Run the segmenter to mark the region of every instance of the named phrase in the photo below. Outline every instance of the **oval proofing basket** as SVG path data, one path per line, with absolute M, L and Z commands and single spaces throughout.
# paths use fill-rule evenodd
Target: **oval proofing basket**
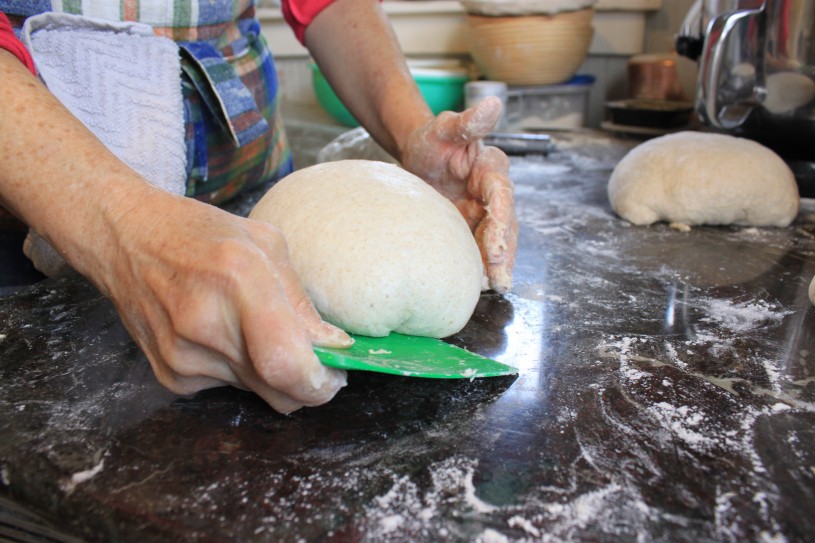
M 561 83 L 575 74 L 587 54 L 593 34 L 593 8 L 559 13 L 553 15 L 532 15 L 501 17 L 491 17 L 467 14 L 468 40 L 471 54 L 481 72 L 492 80 L 503 81 L 511 85 L 543 85 Z

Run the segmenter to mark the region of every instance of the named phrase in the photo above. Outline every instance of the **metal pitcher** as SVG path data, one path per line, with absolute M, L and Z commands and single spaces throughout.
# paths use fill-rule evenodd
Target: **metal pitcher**
M 699 55 L 699 71 L 696 99 L 696 107 L 701 120 L 710 127 L 757 140 L 774 149 L 784 158 L 795 161 L 815 161 L 815 0 L 720 0 L 695 3 L 682 31 L 687 36 L 691 31 L 693 17 L 702 22 L 709 17 Z M 680 50 L 681 35 L 677 43 Z

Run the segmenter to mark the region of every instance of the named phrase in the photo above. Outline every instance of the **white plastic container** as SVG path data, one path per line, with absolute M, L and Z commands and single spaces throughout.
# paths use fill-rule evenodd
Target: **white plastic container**
M 507 101 L 505 117 L 506 126 L 509 131 L 518 131 L 544 129 L 566 129 L 585 127 L 589 105 L 589 94 L 595 77 L 587 75 L 579 75 L 562 84 L 538 86 L 518 86 L 510 87 L 507 93 Z
M 507 108 L 508 88 L 506 83 L 498 81 L 487 81 L 482 80 L 478 81 L 471 81 L 465 84 L 464 89 L 464 96 L 465 108 L 471 108 L 487 97 L 495 96 L 500 99 L 502 106 L 502 114 L 497 126 L 497 130 L 502 130 L 506 127 L 505 117 Z

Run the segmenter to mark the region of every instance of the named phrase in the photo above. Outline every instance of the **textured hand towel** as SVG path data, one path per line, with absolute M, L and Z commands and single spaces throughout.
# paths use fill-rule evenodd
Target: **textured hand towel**
M 67 14 L 45 13 L 27 19 L 23 29 L 23 39 L 33 56 L 39 75 L 50 91 L 118 157 L 155 185 L 177 194 L 184 194 L 186 185 L 186 150 L 179 50 L 172 40 L 154 35 L 150 26 L 140 23 L 120 23 Z
M 50 91 L 118 157 L 153 184 L 175 194 L 184 194 L 186 190 L 186 147 L 179 50 L 172 40 L 154 35 L 150 26 L 142 23 L 120 23 L 60 13 L 45 13 L 27 18 L 23 28 L 22 38 L 32 55 L 39 75 Z M 64 259 L 42 238 L 31 230 L 24 244 L 24 251 L 38 269 L 47 275 L 53 276 L 68 268 Z

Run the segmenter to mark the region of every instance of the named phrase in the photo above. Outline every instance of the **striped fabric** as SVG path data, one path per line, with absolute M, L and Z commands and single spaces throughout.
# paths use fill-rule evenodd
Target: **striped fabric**
M 234 27 L 235 21 L 245 17 L 254 7 L 254 0 L 51 0 L 51 10 L 111 20 L 128 21 L 138 21 L 151 25 L 157 33 L 178 41 L 216 40 L 220 38 L 224 32 L 229 32 L 233 35 L 227 40 L 232 41 L 238 37 L 238 31 Z
M 284 132 L 277 101 L 278 82 L 272 57 L 255 18 L 253 0 L 41 0 L 26 2 L 15 0 L 0 0 L 0 10 L 20 18 L 50 10 L 118 21 L 135 21 L 151 24 L 155 33 L 177 41 L 182 51 L 182 88 L 185 99 L 188 180 L 187 195 L 216 204 L 235 196 L 240 190 L 282 177 L 293 170 L 291 154 Z
M 193 55 L 201 49 L 182 45 L 183 90 L 185 99 L 190 180 L 188 184 L 188 195 L 218 204 L 234 196 L 242 189 L 279 178 L 291 172 L 293 168 L 292 158 L 279 113 L 277 98 L 278 85 L 276 73 L 270 53 L 259 31 L 259 24 L 252 18 L 250 26 L 242 37 L 252 37 L 241 50 L 233 43 L 217 49 L 223 52 L 226 48 L 234 52 L 227 57 L 228 63 L 206 65 Z M 236 80 L 229 75 L 230 70 L 250 93 L 256 108 L 244 109 L 246 102 L 235 103 L 230 106 L 224 99 L 224 86 L 235 84 Z M 225 104 L 225 109 L 218 109 L 218 103 Z

